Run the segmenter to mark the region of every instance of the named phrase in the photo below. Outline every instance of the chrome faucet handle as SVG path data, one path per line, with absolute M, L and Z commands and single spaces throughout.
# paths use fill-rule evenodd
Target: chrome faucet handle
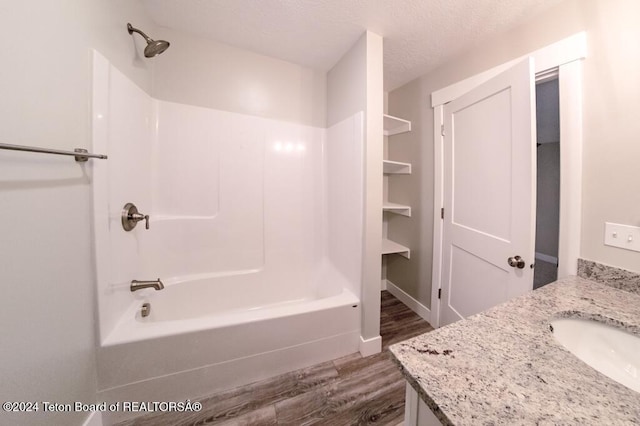
M 135 228 L 139 221 L 145 220 L 145 229 L 149 230 L 149 215 L 144 215 L 139 212 L 136 206 L 132 203 L 127 203 L 122 210 L 121 219 L 122 224 L 125 231 L 130 231 Z
M 145 220 L 145 229 L 149 230 L 149 215 L 144 215 L 140 213 L 132 213 L 134 214 L 130 214 L 127 216 L 128 220 L 132 220 L 136 222 L 140 221 Z

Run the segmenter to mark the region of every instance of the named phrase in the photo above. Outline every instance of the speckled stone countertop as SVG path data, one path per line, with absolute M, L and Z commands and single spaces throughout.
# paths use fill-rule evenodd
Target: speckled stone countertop
M 583 317 L 610 323 L 640 336 L 640 295 L 577 277 L 568 277 L 470 318 L 391 346 L 390 350 L 408 381 L 444 425 L 570 425 L 615 425 L 640 424 L 640 394 L 608 378 L 579 360 L 556 341 L 549 329 L 549 320 L 560 317 Z

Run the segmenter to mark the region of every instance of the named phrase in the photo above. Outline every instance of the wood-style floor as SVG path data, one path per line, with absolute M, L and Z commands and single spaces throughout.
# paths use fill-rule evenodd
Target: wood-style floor
M 381 353 L 365 358 L 355 354 L 275 377 L 200 399 L 203 407 L 199 413 L 171 413 L 144 416 L 118 425 L 123 426 L 150 426 L 169 425 L 173 426 L 202 425 L 333 425 L 397 425 L 403 421 L 405 384 L 403 377 L 391 359 L 387 347 L 392 344 L 432 330 L 431 326 L 386 291 L 382 291 L 381 300 L 381 332 L 383 349 Z

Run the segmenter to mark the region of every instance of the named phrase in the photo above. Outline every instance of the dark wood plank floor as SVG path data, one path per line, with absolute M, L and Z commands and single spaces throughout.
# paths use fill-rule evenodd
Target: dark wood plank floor
M 383 352 L 363 359 L 358 353 L 210 396 L 202 399 L 203 409 L 197 413 L 171 413 L 144 416 L 119 424 L 119 426 L 149 426 L 168 425 L 172 426 L 203 425 L 348 425 L 397 425 L 403 421 L 405 383 L 401 374 L 391 359 L 387 349 L 390 345 L 432 330 L 430 325 L 409 309 L 387 291 L 383 291 L 381 297 L 381 331 Z

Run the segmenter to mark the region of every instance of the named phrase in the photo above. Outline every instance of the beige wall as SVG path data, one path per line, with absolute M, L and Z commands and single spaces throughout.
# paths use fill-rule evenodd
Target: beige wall
M 397 220 L 389 225 L 389 238 L 411 238 L 412 259 L 408 262 L 397 259 L 389 263 L 387 277 L 425 305 L 430 306 L 432 245 L 433 173 L 433 122 L 430 95 L 434 91 L 545 46 L 583 30 L 587 31 L 589 57 L 584 62 L 584 119 L 583 192 L 581 257 L 636 271 L 640 270 L 640 253 L 603 246 L 604 221 L 610 221 L 640 226 L 640 169 L 637 165 L 640 152 L 637 136 L 640 132 L 640 121 L 635 113 L 640 107 L 640 55 L 637 46 L 640 39 L 640 26 L 636 25 L 640 12 L 640 2 L 632 0 L 570 0 L 500 36 L 486 40 L 445 65 L 389 94 L 389 113 L 413 120 L 415 130 L 407 135 L 408 142 L 389 144 L 389 156 L 400 161 L 412 161 L 416 172 L 405 180 L 390 180 L 389 191 L 399 201 L 405 200 L 421 207 L 410 222 Z
M 1 151 L 0 156 L 0 234 L 2 238 L 0 249 L 0 319 L 3 334 L 0 349 L 0 401 L 94 402 L 96 397 L 95 347 L 96 339 L 95 285 L 91 241 L 91 162 L 81 166 L 68 157 L 59 157 Z M 97 1 L 67 0 L 51 2 L 3 2 L 0 6 L 0 53 L 3 59 L 0 75 L 1 142 L 67 149 L 76 147 L 91 148 L 90 129 L 90 48 L 97 48 L 146 91 L 151 87 L 149 62 L 137 57 L 131 36 L 125 31 L 128 20 L 153 34 L 154 30 L 138 2 L 126 0 L 103 0 Z M 41 405 L 39 413 L 11 414 L 0 412 L 0 424 L 41 425 L 59 424 L 72 425 L 82 423 L 88 413 L 43 413 Z
M 326 127 L 326 73 L 316 71 L 288 62 L 254 53 L 166 28 L 159 28 L 156 37 L 170 41 L 171 46 L 154 64 L 152 93 L 154 97 L 164 100 L 281 120 L 319 127 Z
M 584 72 L 585 87 L 584 94 L 584 158 L 581 256 L 585 258 L 635 271 L 640 273 L 640 253 L 603 245 L 604 221 L 640 226 L 640 144 L 638 140 L 640 133 L 640 121 L 637 116 L 640 109 L 640 31 L 640 2 L 633 0 L 590 1 L 590 7 L 586 9 L 588 22 L 589 58 L 585 61 Z

